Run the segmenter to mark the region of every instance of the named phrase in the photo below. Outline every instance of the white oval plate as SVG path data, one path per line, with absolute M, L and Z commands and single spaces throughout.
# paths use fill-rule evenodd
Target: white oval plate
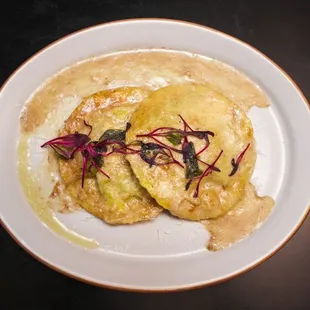
M 12 75 L 1 90 L 0 138 L 2 143 L 2 150 L 0 154 L 0 183 L 1 219 L 4 226 L 17 242 L 38 259 L 49 266 L 72 277 L 98 285 L 124 289 L 160 291 L 191 288 L 218 282 L 246 271 L 268 258 L 290 238 L 302 223 L 309 211 L 310 191 L 309 181 L 310 169 L 310 115 L 306 100 L 294 82 L 276 65 L 255 49 L 230 36 L 209 28 L 189 23 L 169 20 L 137 19 L 110 23 L 83 30 L 58 41 L 31 58 Z M 247 239 L 223 251 L 212 253 L 204 249 L 209 234 L 199 224 L 172 219 L 164 215 L 151 222 L 133 226 L 109 227 L 98 220 L 82 221 L 88 215 L 83 212 L 77 214 L 62 216 L 61 220 L 70 227 L 74 221 L 76 231 L 99 242 L 101 247 L 95 250 L 88 250 L 72 244 L 56 235 L 40 222 L 25 199 L 20 186 L 17 171 L 16 141 L 19 135 L 19 116 L 24 103 L 42 82 L 58 71 L 82 59 L 121 50 L 141 48 L 163 48 L 196 53 L 223 61 L 244 72 L 268 94 L 272 105 L 267 109 L 252 109 L 250 114 L 255 130 L 259 155 L 253 179 L 260 193 L 272 196 L 276 202 L 275 209 L 264 225 Z

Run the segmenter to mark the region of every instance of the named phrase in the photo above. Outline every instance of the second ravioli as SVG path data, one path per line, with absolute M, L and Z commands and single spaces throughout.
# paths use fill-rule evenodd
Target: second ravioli
M 110 224 L 129 224 L 154 218 L 163 210 L 143 187 L 142 188 L 133 173 L 124 155 L 117 154 L 104 158 L 104 170 L 111 177 L 108 178 L 99 172 L 95 173 L 89 172 L 86 176 L 83 190 L 81 187 L 82 168 L 82 156 L 78 153 L 73 160 L 69 160 L 60 159 L 60 173 L 67 189 L 76 202 L 87 211 L 92 214 Z M 89 129 L 84 122 L 93 127 L 90 137 L 93 140 L 98 140 L 104 132 L 110 129 L 119 129 L 124 130 L 132 114 L 136 109 L 140 102 L 149 94 L 148 90 L 130 87 L 111 90 L 106 90 L 88 97 L 79 105 L 66 122 L 62 134 L 71 134 L 77 131 L 86 133 Z

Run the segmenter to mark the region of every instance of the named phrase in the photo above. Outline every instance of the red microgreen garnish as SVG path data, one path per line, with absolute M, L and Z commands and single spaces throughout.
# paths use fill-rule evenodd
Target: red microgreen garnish
M 152 156 L 146 157 L 144 153 L 139 156 L 151 166 L 156 165 L 161 165 L 155 161 L 159 153 L 158 149 L 165 150 L 169 150 L 170 154 L 169 154 L 172 158 L 174 163 L 173 152 L 182 154 L 185 165 L 185 178 L 190 180 L 186 183 L 185 190 L 188 190 L 193 180 L 200 176 L 194 196 L 197 197 L 201 180 L 213 171 L 220 172 L 221 170 L 215 166 L 217 160 L 211 165 L 201 160 L 198 156 L 208 149 L 210 143 L 209 136 L 214 137 L 214 133 L 211 131 L 194 130 L 185 120 L 180 114 L 179 116 L 183 124 L 183 130 L 181 129 L 170 127 L 160 127 L 146 134 L 137 135 L 138 138 L 149 138 L 155 141 L 157 143 L 148 143 L 155 146 Z M 205 140 L 205 145 L 196 155 L 194 143 L 188 140 L 190 136 L 201 140 Z M 207 166 L 206 170 L 204 172 L 200 170 L 198 161 L 199 162 Z M 165 143 L 158 138 L 166 138 L 173 146 Z M 181 149 L 176 148 L 177 145 L 181 145 Z
M 43 144 L 41 147 L 50 146 L 57 154 L 66 159 L 73 159 L 76 152 L 80 152 L 83 158 L 82 173 L 82 189 L 84 186 L 84 181 L 88 170 L 93 167 L 109 178 L 109 177 L 101 168 L 103 164 L 104 157 L 115 152 L 122 152 L 123 149 L 126 149 L 126 145 L 123 141 L 125 138 L 125 134 L 131 125 L 128 122 L 125 130 L 118 130 L 108 129 L 98 141 L 92 141 L 89 137 L 92 131 L 92 126 L 88 124 L 84 121 L 85 126 L 90 128 L 88 135 L 77 133 L 71 134 L 53 139 Z M 108 146 L 112 146 L 112 151 L 108 153 Z M 116 144 L 119 148 L 114 148 Z
M 149 164 L 150 167 L 155 166 L 159 166 L 172 164 L 176 164 L 183 168 L 185 167 L 178 161 L 174 158 L 172 151 L 168 148 L 162 145 L 155 143 L 146 143 L 140 142 L 141 144 L 141 148 L 139 152 L 140 156 L 142 160 Z
M 183 123 L 184 130 L 181 130 L 176 128 L 170 127 L 160 127 L 146 134 L 137 135 L 138 138 L 145 137 L 153 139 L 157 143 L 169 148 L 170 150 L 178 153 L 182 153 L 182 151 L 176 148 L 170 146 L 164 143 L 157 138 L 159 137 L 163 137 L 167 139 L 171 143 L 174 145 L 178 145 L 182 143 L 182 139 L 187 138 L 190 136 L 207 141 L 206 144 L 197 154 L 197 156 L 207 149 L 209 145 L 209 136 L 214 137 L 214 133 L 210 131 L 205 131 L 193 130 L 187 122 L 183 118 L 180 114 L 179 116 Z
M 96 142 L 91 142 L 87 144 L 86 144 L 81 151 L 81 153 L 83 157 L 82 178 L 82 189 L 84 186 L 84 182 L 87 170 L 91 170 L 91 167 L 97 168 L 96 169 L 107 177 L 110 178 L 101 168 L 101 167 L 103 163 L 103 154 L 96 149 Z
M 237 160 L 234 159 L 234 157 L 231 161 L 231 165 L 233 166 L 231 173 L 230 172 L 229 176 L 233 176 L 237 171 L 239 167 L 241 161 L 244 156 L 250 145 L 250 142 L 246 147 L 240 154 L 237 158 Z
M 93 128 L 91 125 L 89 125 L 84 119 L 84 122 L 85 126 L 89 128 L 89 129 L 88 138 L 92 132 Z
M 203 178 L 204 178 L 214 171 L 214 168 L 216 163 L 219 159 L 223 153 L 223 150 L 221 150 L 221 151 L 217 157 L 212 164 L 208 166 L 201 176 L 197 177 L 198 181 L 193 197 L 196 198 L 198 197 L 199 193 L 200 184 Z M 189 180 L 188 184 L 186 184 L 186 186 L 188 189 L 191 183 L 192 183 L 193 179 L 197 179 L 195 178 L 193 178 Z
M 84 145 L 90 141 L 90 139 L 87 135 L 76 132 L 76 133 L 63 136 L 53 139 L 45 143 L 40 147 L 43 147 L 50 146 L 57 154 L 66 159 L 71 159 L 73 158 L 75 153 L 81 149 Z
M 98 141 L 91 141 L 90 136 L 93 127 L 84 121 L 85 126 L 90 128 L 88 135 L 79 133 L 78 132 L 53 139 L 43 144 L 42 147 L 50 146 L 58 155 L 66 159 L 72 159 L 77 152 L 80 152 L 83 158 L 82 173 L 82 189 L 84 186 L 84 181 L 88 170 L 93 167 L 98 171 L 109 178 L 109 175 L 105 173 L 102 169 L 105 157 L 115 154 L 130 155 L 139 155 L 142 160 L 148 164 L 150 168 L 154 166 L 163 166 L 173 164 L 185 169 L 185 177 L 188 181 L 185 187 L 187 191 L 194 180 L 198 180 L 193 198 L 198 198 L 200 185 L 202 180 L 214 171 L 221 172 L 219 168 L 215 166 L 224 151 L 222 150 L 212 164 L 209 164 L 197 157 L 209 148 L 210 143 L 209 136 L 214 137 L 214 133 L 210 131 L 194 130 L 180 114 L 179 116 L 183 124 L 183 130 L 171 127 L 160 127 L 146 134 L 137 135 L 138 138 L 149 138 L 155 141 L 146 143 L 138 140 L 126 145 L 125 140 L 126 133 L 130 129 L 131 124 L 127 123 L 125 130 L 117 129 L 109 129 L 105 131 Z M 233 167 L 230 177 L 235 174 L 244 155 L 250 145 L 249 143 L 246 148 L 236 159 L 232 159 L 231 163 Z M 191 137 L 206 141 L 204 147 L 196 154 L 194 142 L 188 140 Z M 185 167 L 174 157 L 174 153 L 182 155 Z M 200 170 L 199 163 L 207 166 L 204 171 Z M 167 143 L 163 142 L 160 138 L 168 141 Z

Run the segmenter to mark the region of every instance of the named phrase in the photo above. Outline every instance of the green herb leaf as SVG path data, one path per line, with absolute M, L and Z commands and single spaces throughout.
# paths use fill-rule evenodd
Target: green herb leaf
M 102 142 L 104 140 L 114 141 L 118 141 L 120 142 L 125 140 L 126 133 L 129 129 L 131 127 L 131 123 L 127 123 L 126 128 L 125 130 L 115 129 L 109 129 L 105 131 L 98 141 L 98 143 Z
M 94 157 L 93 161 L 94 159 L 94 161 L 97 165 L 97 166 L 101 168 L 103 166 L 104 160 L 103 156 L 97 156 L 95 157 Z
M 173 144 L 174 145 L 179 145 L 183 142 L 182 141 L 183 136 L 180 134 L 176 133 L 172 133 L 167 136 L 167 140 Z
M 100 142 L 104 140 L 123 141 L 125 138 L 125 132 L 123 130 L 113 129 L 109 129 L 104 132 L 104 133 L 100 138 L 98 142 Z
M 199 168 L 198 162 L 195 156 L 196 154 L 193 142 L 188 142 L 190 143 L 185 143 L 182 150 L 183 150 L 183 159 L 186 166 L 186 170 L 185 173 L 186 179 L 190 179 L 194 177 L 198 176 L 202 174 L 202 172 Z
M 141 151 L 140 155 L 141 159 L 148 163 L 151 168 L 154 165 L 156 165 L 156 158 L 159 153 L 161 153 L 161 152 L 163 148 L 159 144 L 151 143 L 145 143 L 147 144 L 142 143 L 141 147 Z

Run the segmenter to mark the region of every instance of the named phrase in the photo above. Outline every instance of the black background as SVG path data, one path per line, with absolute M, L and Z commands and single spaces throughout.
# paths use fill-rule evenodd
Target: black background
M 77 0 L 73 1 L 37 0 L 18 1 L 10 0 L 1 5 L 0 14 L 0 32 L 1 40 L 0 57 L 1 61 L 0 84 L 4 83 L 13 70 L 34 53 L 59 38 L 82 28 L 104 22 L 121 19 L 139 17 L 160 17 L 180 19 L 200 23 L 221 30 L 253 45 L 271 58 L 290 74 L 303 91 L 307 98 L 310 99 L 310 2 L 291 0 L 274 1 L 228 0 L 180 0 L 176 1 L 146 0 Z M 118 292 L 94 287 L 75 281 L 47 268 L 35 260 L 17 245 L 1 227 L 0 233 L 1 251 L 0 305 L 2 309 L 117 309 L 170 309 L 310 309 L 310 223 L 309 218 L 293 239 L 279 252 L 272 258 L 257 268 L 235 279 L 222 284 L 193 291 L 167 294 L 146 294 Z

